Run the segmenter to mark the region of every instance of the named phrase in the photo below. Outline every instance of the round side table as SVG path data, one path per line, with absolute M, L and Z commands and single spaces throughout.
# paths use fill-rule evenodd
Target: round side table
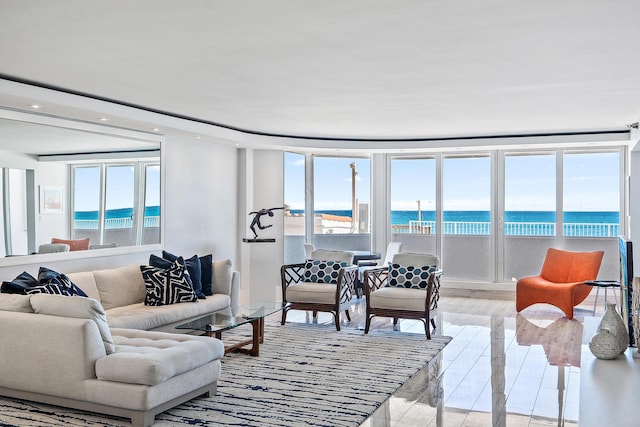
M 620 288 L 620 281 L 610 281 L 596 280 L 592 281 L 585 281 L 584 283 L 587 285 L 596 287 L 596 294 L 593 311 L 593 315 L 595 315 L 597 304 L 598 299 L 599 291 L 602 287 L 604 290 L 604 301 L 605 299 L 604 305 L 606 309 L 607 295 L 607 290 L 611 287 L 615 298 L 616 296 L 616 289 Z M 620 301 L 616 300 L 617 305 L 620 306 Z

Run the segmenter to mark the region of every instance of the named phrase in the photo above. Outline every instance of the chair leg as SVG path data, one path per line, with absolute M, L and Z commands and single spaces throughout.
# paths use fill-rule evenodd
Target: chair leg
M 349 310 L 345 310 L 345 314 L 349 322 L 350 321 L 351 321 Z
M 393 319 L 393 324 L 395 327 L 398 323 L 398 319 L 399 318 L 395 317 Z
M 368 313 L 366 316 L 365 327 L 364 334 L 368 334 L 370 326 L 371 318 L 371 317 Z
M 285 324 L 288 311 L 286 308 L 282 310 L 282 314 L 281 325 L 283 325 Z
M 436 326 L 435 319 L 431 318 L 430 321 L 432 325 L 434 330 L 436 329 Z
M 319 311 L 314 311 L 312 312 L 312 316 L 315 320 L 317 318 L 318 312 Z
M 340 331 L 340 311 L 338 310 L 337 309 L 334 313 L 334 319 L 337 331 Z
M 429 325 L 430 323 L 427 319 L 424 323 L 425 327 L 425 329 L 427 340 L 430 340 L 431 338 L 430 326 Z

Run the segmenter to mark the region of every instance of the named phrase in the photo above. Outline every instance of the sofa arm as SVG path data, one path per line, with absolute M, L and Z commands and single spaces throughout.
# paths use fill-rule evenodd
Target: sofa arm
M 98 328 L 93 320 L 63 317 L 40 314 L 0 311 L 0 335 L 3 340 L 0 350 L 0 387 L 83 400 L 85 396 L 82 380 L 95 379 L 95 361 L 107 355 Z
M 231 308 L 235 310 L 239 306 L 240 292 L 240 274 L 237 270 L 232 272 L 231 286 L 230 290 Z

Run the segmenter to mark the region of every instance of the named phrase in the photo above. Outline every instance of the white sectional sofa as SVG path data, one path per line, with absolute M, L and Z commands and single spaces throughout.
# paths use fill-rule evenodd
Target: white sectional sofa
M 239 281 L 238 273 L 220 265 L 216 272 L 214 263 L 214 290 L 220 291 L 198 302 L 149 307 L 144 305 L 144 282 L 138 265 L 90 272 L 72 273 L 67 276 L 90 297 L 37 294 L 33 295 L 0 294 L 0 395 L 130 418 L 134 426 L 150 426 L 158 413 L 203 394 L 214 395 L 225 348 L 218 339 L 176 333 L 158 332 L 162 330 L 176 332 L 174 326 L 197 316 L 237 304 Z
M 144 306 L 145 286 L 139 265 L 132 265 L 118 268 L 68 274 L 69 279 L 77 285 L 91 298 L 98 300 L 106 311 L 109 327 L 148 330 L 155 330 L 169 332 L 177 332 L 174 328 L 177 324 L 184 323 L 188 320 L 217 310 L 237 306 L 239 297 L 239 273 L 232 270 L 230 260 L 213 262 L 214 279 L 214 294 L 194 303 L 183 303 L 160 306 Z

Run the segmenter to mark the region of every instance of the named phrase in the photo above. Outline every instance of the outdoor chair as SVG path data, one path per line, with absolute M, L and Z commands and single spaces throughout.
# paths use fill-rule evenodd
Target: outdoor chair
M 439 267 L 439 257 L 429 254 L 407 253 L 398 253 L 393 258 L 392 262 L 389 266 L 370 269 L 364 272 L 364 284 L 366 299 L 366 314 L 365 335 L 369 332 L 371 320 L 374 316 L 392 317 L 395 326 L 399 319 L 417 319 L 423 321 L 427 339 L 431 339 L 431 332 L 430 323 L 436 329 L 435 318 L 437 312 L 442 273 Z
M 357 296 L 360 297 L 364 292 L 364 275 L 365 271 L 380 267 L 387 267 L 392 260 L 395 255 L 401 251 L 402 246 L 402 242 L 390 242 L 387 247 L 384 260 L 379 264 L 374 261 L 362 261 L 358 263 L 358 279 L 356 284 L 356 288 Z
M 519 312 L 536 303 L 548 303 L 562 310 L 568 319 L 573 319 L 573 308 L 585 300 L 593 288 L 583 282 L 596 279 L 604 255 L 604 251 L 586 252 L 575 252 L 549 248 L 547 252 L 539 275 L 524 277 L 518 280 L 516 284 L 516 311 Z
M 340 331 L 340 312 L 344 310 L 347 320 L 351 320 L 349 312 L 353 295 L 355 291 L 355 285 L 358 269 L 353 263 L 353 256 L 352 252 L 325 250 L 320 249 L 312 251 L 311 258 L 304 263 L 284 265 L 281 268 L 281 278 L 283 303 L 288 304 L 283 310 L 281 325 L 285 324 L 288 311 L 292 309 L 313 311 L 313 318 L 317 318 L 317 312 L 329 312 L 333 314 L 337 331 Z
M 64 252 L 70 252 L 70 245 L 63 243 L 46 243 L 48 244 L 43 244 L 39 246 L 37 254 L 55 253 Z

